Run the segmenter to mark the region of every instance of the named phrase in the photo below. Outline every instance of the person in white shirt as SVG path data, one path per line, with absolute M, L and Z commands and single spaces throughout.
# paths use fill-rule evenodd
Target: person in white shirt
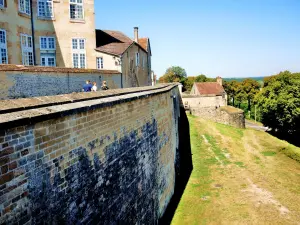
M 92 92 L 96 92 L 97 90 L 97 83 L 95 82 L 93 82 L 93 86 L 91 90 Z

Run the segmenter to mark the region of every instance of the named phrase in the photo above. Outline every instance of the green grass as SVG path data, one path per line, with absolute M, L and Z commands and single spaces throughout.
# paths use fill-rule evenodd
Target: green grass
M 300 153 L 299 148 L 295 148 L 294 146 L 290 145 L 287 147 L 281 148 L 279 151 L 283 153 L 287 156 L 295 160 L 300 163 Z
M 218 157 L 219 160 L 224 164 L 228 164 L 231 162 L 229 161 L 228 161 L 226 157 L 222 151 L 221 150 L 216 143 L 216 142 L 215 138 L 206 134 L 205 137 L 208 141 L 212 148 L 212 150 L 214 153 L 216 157 Z
M 235 162 L 233 163 L 242 168 L 245 168 L 245 166 L 243 162 Z
M 277 153 L 273 151 L 265 151 L 260 153 L 263 154 L 265 156 L 275 156 Z
M 300 221 L 296 214 L 291 213 L 297 211 L 300 207 L 300 186 L 294 185 L 300 182 L 300 164 L 295 161 L 300 161 L 300 149 L 276 138 L 264 132 L 258 131 L 251 129 L 239 129 L 225 125 L 211 122 L 194 116 L 188 115 L 189 122 L 193 164 L 193 170 L 188 183 L 179 203 L 172 221 L 172 225 L 191 224 L 253 224 L 253 221 L 263 221 L 267 224 L 296 224 L 295 221 Z M 252 192 L 252 186 L 250 182 L 257 185 L 262 189 L 271 192 L 281 204 L 287 207 L 291 212 L 288 217 L 278 216 L 278 207 L 271 204 L 260 204 L 259 211 L 255 207 L 256 202 L 265 197 Z M 267 179 L 262 179 L 262 175 L 267 175 Z M 267 159 L 273 156 L 272 160 Z

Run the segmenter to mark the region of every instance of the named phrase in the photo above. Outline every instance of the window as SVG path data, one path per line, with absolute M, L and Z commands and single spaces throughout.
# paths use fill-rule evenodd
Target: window
M 56 58 L 55 53 L 41 53 L 41 66 L 45 66 L 54 67 L 56 66 Z
M 0 8 L 4 8 L 4 0 L 0 0 Z
M 136 66 L 139 66 L 140 59 L 139 58 L 139 53 L 136 53 Z
M 76 39 L 72 39 L 72 51 L 73 67 L 76 68 L 86 68 L 86 56 L 85 43 L 85 39 L 82 39 L 78 38 Z
M 145 61 L 146 63 L 146 58 L 147 57 L 143 56 L 142 66 L 144 70 L 146 64 Z
M 21 39 L 22 57 L 22 61 L 23 65 L 33 65 L 33 54 L 32 37 L 30 36 L 25 34 L 21 34 Z
M 38 16 L 41 17 L 53 17 L 53 0 L 38 0 Z
M 0 28 L 0 64 L 6 64 L 8 63 L 7 50 L 6 32 L 5 30 L 1 30 Z
M 83 0 L 70 0 L 70 18 L 76 20 L 80 20 L 84 18 L 83 4 Z
M 19 0 L 19 11 L 26 14 L 30 15 L 30 0 Z
M 53 37 L 40 37 L 40 49 L 43 50 L 55 50 L 56 48 L 55 42 L 55 38 Z
M 103 69 L 103 58 L 101 57 L 97 57 L 97 69 Z

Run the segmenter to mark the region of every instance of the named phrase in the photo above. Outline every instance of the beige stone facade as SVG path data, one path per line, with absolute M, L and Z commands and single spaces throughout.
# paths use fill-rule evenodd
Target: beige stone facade
M 151 69 L 148 57 L 148 53 L 142 49 L 139 45 L 135 44 L 132 44 L 126 51 L 123 55 L 122 58 L 122 71 L 123 77 L 124 87 L 132 87 L 147 86 L 151 85 Z M 137 54 L 138 52 L 139 57 L 138 61 L 137 59 Z
M 227 101 L 225 97 L 226 96 L 208 96 L 210 95 L 204 96 L 198 96 L 188 95 L 184 95 L 182 96 L 183 100 L 183 104 L 189 106 L 189 108 L 197 108 L 216 107 L 218 108 L 222 106 L 227 106 Z
M 79 8 L 82 9 L 82 13 L 77 11 L 72 14 L 70 11 L 75 7 L 70 7 L 70 0 L 52 0 L 52 14 L 48 14 L 45 6 L 42 11 L 37 9 L 43 7 L 45 2 L 51 2 L 46 0 L 32 0 L 32 6 L 26 4 L 30 0 L 23 0 L 20 2 L 25 2 L 25 6 L 21 5 L 19 0 L 7 0 L 5 5 L 0 10 L 0 30 L 4 30 L 6 34 L 6 40 L 8 60 L 0 62 L 0 63 L 42 65 L 41 56 L 48 66 L 48 59 L 55 56 L 55 66 L 60 67 L 74 67 L 73 60 L 73 53 L 78 54 L 78 67 L 89 68 L 96 69 L 95 34 L 94 0 L 84 0 L 82 4 L 79 3 Z M 29 35 L 29 41 L 34 39 L 34 44 L 25 44 L 29 53 L 32 57 L 29 62 L 24 62 L 24 56 L 22 60 L 21 35 Z M 49 48 L 48 43 L 49 39 L 45 40 L 45 49 L 41 49 L 41 37 L 48 38 L 55 37 L 55 48 Z M 79 49 L 79 40 L 78 41 L 78 50 L 72 50 L 72 39 L 82 39 L 85 45 L 83 49 Z M 31 16 L 33 16 L 33 30 L 32 27 Z M 23 57 L 24 55 L 24 47 L 23 49 Z M 76 18 L 71 19 L 72 16 Z
M 117 70 L 122 73 L 122 79 L 123 87 L 129 87 L 150 86 L 152 81 L 151 76 L 151 54 L 150 43 L 148 38 L 138 38 L 138 29 L 139 28 L 135 27 L 134 32 L 135 37 L 136 38 L 132 39 L 119 31 L 103 30 L 97 30 L 96 32 L 97 46 L 96 51 L 97 51 L 96 55 L 99 60 L 98 64 L 102 63 L 98 66 L 102 69 L 112 69 Z

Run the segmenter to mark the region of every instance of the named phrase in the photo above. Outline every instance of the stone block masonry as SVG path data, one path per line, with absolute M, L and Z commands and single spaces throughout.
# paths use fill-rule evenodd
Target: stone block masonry
M 137 88 L 138 92 L 132 93 L 133 89 L 128 90 L 128 95 L 123 90 L 119 90 L 122 95 L 118 95 L 117 89 L 114 96 L 109 96 L 71 103 L 41 107 L 17 109 L 13 112 L 0 114 L 0 166 L 1 170 L 0 183 L 0 224 L 151 224 L 156 224 L 165 211 L 174 191 L 176 176 L 176 166 L 180 160 L 178 126 L 180 119 L 180 109 L 181 101 L 177 85 L 165 85 L 154 89 L 144 88 Z
M 221 107 L 191 107 L 190 110 L 191 114 L 207 119 L 211 120 L 215 122 L 224 124 L 239 128 L 245 128 L 245 118 L 243 110 L 241 110 L 231 106 L 225 106 Z
M 41 96 L 48 96 L 76 92 L 80 92 L 86 80 L 95 81 L 100 89 L 102 81 L 107 81 L 108 85 L 111 89 L 122 88 L 122 76 L 119 71 L 106 70 L 84 69 L 65 68 L 47 67 L 28 67 L 12 65 L 0 65 L 0 84 L 1 88 L 0 93 L 0 99 L 10 99 L 25 98 Z

